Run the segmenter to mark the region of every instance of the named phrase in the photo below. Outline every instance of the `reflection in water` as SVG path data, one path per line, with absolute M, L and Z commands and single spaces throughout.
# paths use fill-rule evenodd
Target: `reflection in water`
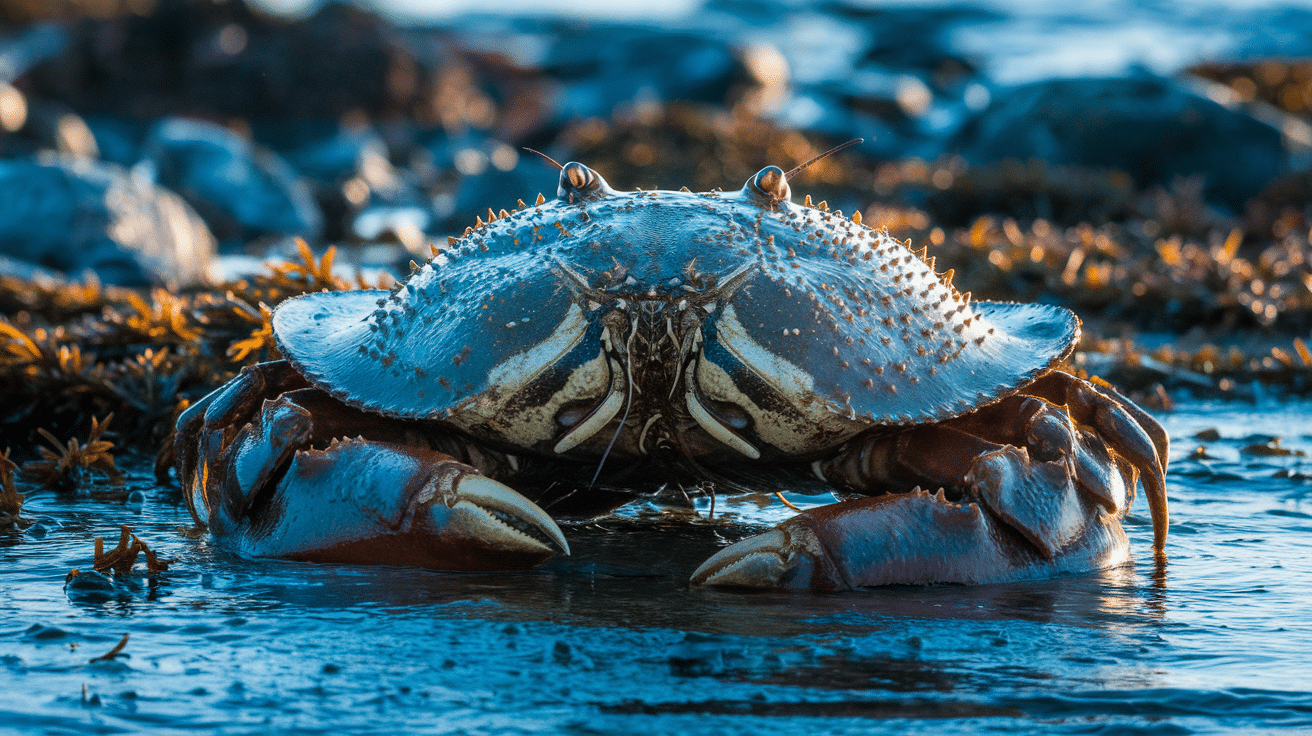
M 92 717 L 105 729 L 185 728 L 250 719 L 268 729 L 331 730 L 616 731 L 769 732 L 886 728 L 900 732 L 1152 730 L 1307 728 L 1312 707 L 1303 652 L 1312 651 L 1307 592 L 1312 576 L 1304 457 L 1244 457 L 1239 451 L 1252 431 L 1284 432 L 1286 448 L 1312 449 L 1312 429 L 1295 409 L 1235 413 L 1199 406 L 1165 418 L 1179 447 L 1168 483 L 1175 521 L 1165 566 L 1152 558 L 1147 510 L 1137 508 L 1126 524 L 1136 560 L 1116 568 L 1046 581 L 984 586 L 895 587 L 826 595 L 734 592 L 688 588 L 688 573 L 713 552 L 789 513 L 764 497 L 719 505 L 713 521 L 699 498 L 690 510 L 641 505 L 599 522 L 566 527 L 575 555 L 522 574 L 453 575 L 401 568 L 368 568 L 244 559 L 175 531 L 190 524 L 174 490 L 146 485 L 148 501 L 138 512 L 115 503 L 34 492 L 26 510 L 44 531 L 0 535 L 0 668 L 20 695 L 0 706 L 0 721 L 20 730 L 78 730 Z M 174 565 L 157 579 L 102 580 L 89 575 L 65 589 L 64 576 L 71 567 L 90 568 L 93 534 L 114 537 L 124 521 Z M 1191 435 L 1211 425 L 1224 437 L 1207 445 L 1209 459 L 1188 459 Z M 91 664 L 129 632 L 128 657 Z

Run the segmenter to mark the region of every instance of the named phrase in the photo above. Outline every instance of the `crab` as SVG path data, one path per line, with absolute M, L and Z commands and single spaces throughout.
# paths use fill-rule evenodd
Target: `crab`
M 788 171 L 766 166 L 735 192 L 617 191 L 583 163 L 561 165 L 557 198 L 482 217 L 395 290 L 321 292 L 284 301 L 271 318 L 282 360 L 249 367 L 179 417 L 174 448 L 180 482 L 193 515 L 221 541 L 247 555 L 318 561 L 414 565 L 459 572 L 527 569 L 570 547 L 545 507 L 610 508 L 617 489 L 714 482 L 724 490 L 769 483 L 803 492 L 831 492 L 839 499 L 718 551 L 691 575 L 695 585 L 836 589 L 899 583 L 982 583 L 1052 576 L 1118 564 L 1130 556 L 1122 522 L 1142 481 L 1153 523 L 1155 552 L 1162 556 L 1169 517 L 1163 480 L 1169 440 L 1156 420 L 1108 385 L 1060 370 L 1081 333 L 1078 317 L 1057 305 L 973 301 L 903 243 L 824 206 L 792 203 Z

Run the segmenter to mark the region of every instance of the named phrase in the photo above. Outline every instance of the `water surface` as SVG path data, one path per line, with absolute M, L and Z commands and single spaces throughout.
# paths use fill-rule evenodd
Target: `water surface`
M 1127 523 L 1136 560 L 1118 569 L 1013 585 L 901 587 L 829 595 L 740 593 L 688 588 L 687 575 L 717 548 L 784 518 L 787 509 L 762 497 L 720 503 L 713 521 L 703 500 L 695 510 L 646 506 L 591 524 L 566 527 L 575 555 L 521 575 L 453 575 L 414 570 L 246 560 L 176 532 L 191 523 L 175 489 L 147 481 L 144 462 L 129 487 L 144 490 L 144 505 L 34 491 L 25 512 L 40 525 L 0 537 L 0 733 L 156 732 L 397 732 L 402 729 L 449 733 L 978 733 L 1191 733 L 1312 729 L 1312 508 L 1307 457 L 1242 453 L 1279 435 L 1286 450 L 1312 451 L 1311 404 L 1223 405 L 1192 403 L 1163 418 L 1175 442 L 1168 486 L 1174 519 L 1164 571 L 1153 565 L 1148 513 L 1141 499 Z M 174 563 L 154 581 L 146 579 L 143 559 L 132 576 L 109 590 L 64 588 L 68 570 L 91 568 L 92 536 L 105 536 L 111 547 L 123 522 Z M 89 663 L 108 651 L 127 633 L 125 656 Z M 1205 442 L 1192 436 L 1208 427 L 1218 429 L 1223 439 Z M 1201 444 L 1208 458 L 1190 459 Z

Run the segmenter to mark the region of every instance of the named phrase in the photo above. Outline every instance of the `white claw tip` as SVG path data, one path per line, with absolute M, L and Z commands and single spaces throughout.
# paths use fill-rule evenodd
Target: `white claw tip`
M 788 542 L 787 534 L 778 529 L 773 529 L 760 535 L 741 541 L 721 550 L 707 560 L 693 573 L 690 582 L 695 585 L 707 585 L 741 587 L 777 587 L 789 569 L 782 553 Z

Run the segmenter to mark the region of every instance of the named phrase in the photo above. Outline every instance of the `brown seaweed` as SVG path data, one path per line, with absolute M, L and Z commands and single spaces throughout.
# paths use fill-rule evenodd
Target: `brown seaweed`
M 30 525 L 32 521 L 21 516 L 21 511 L 26 498 L 24 494 L 18 493 L 15 478 L 16 465 L 10 458 L 10 448 L 6 449 L 0 456 L 0 531 L 16 529 L 23 529 Z
M 115 465 L 113 456 L 109 451 L 115 444 L 101 438 L 113 418 L 112 412 L 101 422 L 93 417 L 90 433 L 85 444 L 70 438 L 65 446 L 52 434 L 43 427 L 37 430 L 52 447 L 40 447 L 41 459 L 23 464 L 23 472 L 46 487 L 65 489 L 76 488 L 92 479 L 91 471 L 96 471 L 106 476 L 111 485 L 122 485 L 124 481 L 122 474 Z
M 150 550 L 142 540 L 132 533 L 130 526 L 124 525 L 120 527 L 120 538 L 117 546 L 108 552 L 104 551 L 103 537 L 96 537 L 95 542 L 94 569 L 101 573 L 112 573 L 119 576 L 124 576 L 130 573 L 137 559 L 138 555 L 144 553 L 146 557 L 148 575 L 155 575 L 168 569 L 170 561 L 159 559 L 154 551 Z

